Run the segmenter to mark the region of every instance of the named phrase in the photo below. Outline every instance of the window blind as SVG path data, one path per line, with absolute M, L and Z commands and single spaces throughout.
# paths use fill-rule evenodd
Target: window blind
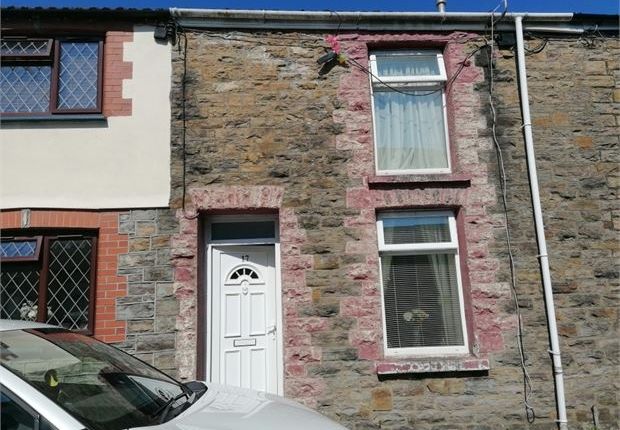
M 425 255 L 381 255 L 387 340 L 388 348 L 397 348 L 463 345 L 463 334 L 459 303 L 459 297 L 455 258 L 455 254 L 429 254 Z

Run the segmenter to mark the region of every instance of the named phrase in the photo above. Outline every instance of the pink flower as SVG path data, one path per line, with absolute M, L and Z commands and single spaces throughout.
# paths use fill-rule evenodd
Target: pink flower
M 325 37 L 325 41 L 330 45 L 332 49 L 336 54 L 340 54 L 340 44 L 337 38 L 337 36 L 333 35 L 328 35 Z

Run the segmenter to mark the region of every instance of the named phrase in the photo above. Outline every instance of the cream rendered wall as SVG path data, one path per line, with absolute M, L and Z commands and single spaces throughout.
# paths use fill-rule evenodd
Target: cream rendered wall
M 135 26 L 134 41 L 124 43 L 124 60 L 133 62 L 133 79 L 123 80 L 123 97 L 133 99 L 132 116 L 107 118 L 107 124 L 90 122 L 7 123 L 0 132 L 0 208 L 79 208 L 84 209 L 162 207 L 168 206 L 170 190 L 170 116 L 171 48 L 169 44 L 160 44 L 153 39 L 153 27 Z

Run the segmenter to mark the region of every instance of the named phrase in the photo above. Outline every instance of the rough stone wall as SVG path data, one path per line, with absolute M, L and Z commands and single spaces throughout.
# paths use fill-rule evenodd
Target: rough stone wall
M 429 177 L 375 178 L 368 76 L 356 68 L 336 68 L 320 79 L 316 59 L 324 53 L 323 35 L 291 33 L 204 32 L 188 34 L 186 132 L 187 212 L 180 211 L 182 190 L 181 54 L 175 51 L 173 62 L 173 116 L 172 207 L 176 209 L 176 221 L 168 211 L 132 212 L 127 231 L 137 246 L 124 263 L 129 274 L 127 307 L 137 310 L 128 323 L 128 347 L 156 363 L 160 353 L 184 380 L 195 376 L 197 336 L 204 336 L 197 323 L 199 210 L 201 214 L 276 209 L 280 217 L 284 330 L 285 394 L 330 415 L 351 429 L 548 429 L 555 428 L 553 389 L 524 157 L 513 56 L 497 58 L 496 97 L 500 143 L 505 153 L 509 184 L 509 216 L 517 263 L 519 291 L 526 330 L 524 342 L 534 389 L 532 401 L 539 419 L 528 426 L 522 405 L 523 387 L 516 345 L 516 318 L 512 306 L 497 165 L 490 130 L 486 52 L 469 61 L 448 94 L 451 145 L 454 149 L 454 173 L 447 178 Z M 610 334 L 617 333 L 617 270 L 611 269 L 616 264 L 618 219 L 611 220 L 617 181 L 607 176 L 617 161 L 617 118 L 612 115 L 612 88 L 618 73 L 611 44 L 588 51 L 580 42 L 553 42 L 540 54 L 527 57 L 543 199 L 567 373 L 569 415 L 573 428 L 589 428 L 589 406 L 596 404 L 605 429 L 617 422 L 617 343 Z M 455 208 L 460 214 L 472 355 L 463 359 L 391 360 L 384 357 L 375 219 L 378 209 L 432 207 Z M 367 64 L 368 46 L 444 46 L 449 77 L 480 42 L 475 35 L 458 33 L 447 35 L 340 35 L 343 50 L 362 65 Z M 175 314 L 158 313 L 158 287 L 166 290 L 164 302 L 179 307 Z M 158 242 L 171 259 L 158 261 Z M 157 280 L 145 275 L 156 264 Z
M 341 312 L 357 319 L 349 332 L 349 341 L 357 348 L 358 359 L 369 360 L 376 366 L 362 378 L 354 373 L 325 378 L 329 381 L 328 400 L 321 405 L 329 414 L 338 415 L 353 428 L 481 428 L 485 425 L 497 428 L 523 424 L 519 395 L 520 373 L 515 365 L 514 338 L 516 320 L 510 310 L 510 292 L 507 282 L 500 282 L 498 256 L 489 251 L 494 244 L 494 231 L 501 229 L 502 220 L 487 210 L 498 202 L 494 184 L 494 169 L 487 169 L 487 161 L 493 152 L 484 118 L 485 94 L 475 89 L 484 79 L 483 70 L 465 57 L 477 47 L 476 35 L 457 33 L 446 35 L 413 34 L 379 35 L 353 35 L 341 38 L 349 56 L 365 66 L 372 46 L 424 46 L 443 45 L 448 76 L 453 76 L 465 61 L 459 77 L 447 91 L 451 146 L 453 151 L 453 166 L 451 175 L 375 177 L 368 78 L 365 72 L 356 70 L 341 78 L 339 96 L 344 104 L 335 119 L 348 125 L 347 132 L 336 139 L 341 147 L 354 149 L 354 158 L 347 168 L 351 185 L 347 191 L 347 206 L 360 209 L 359 215 L 348 217 L 345 222 L 357 235 L 348 239 L 346 253 L 365 255 L 366 263 L 351 267 L 347 275 L 362 286 L 361 294 L 344 298 Z M 455 358 L 442 357 L 426 360 L 418 357 L 396 360 L 386 357 L 382 344 L 383 340 L 376 234 L 376 213 L 394 208 L 435 209 L 446 207 L 459 211 L 463 282 L 470 337 L 470 357 Z M 497 414 L 491 418 L 471 405 L 483 400 L 495 405 Z M 364 388 L 352 396 L 352 387 L 357 385 Z M 450 409 L 449 415 L 440 411 Z M 337 366 L 322 365 L 327 369 Z M 351 381 L 342 385 L 342 379 Z
M 572 428 L 592 429 L 591 406 L 597 407 L 602 429 L 617 428 L 620 422 L 619 389 L 618 297 L 620 208 L 618 204 L 619 120 L 620 84 L 619 45 L 615 39 L 560 39 L 552 37 L 543 51 L 526 57 L 532 121 L 540 190 L 565 376 L 568 416 Z M 506 167 L 509 217 L 517 267 L 517 288 L 520 294 L 525 328 L 524 343 L 534 387 L 533 402 L 541 421 L 552 419 L 555 413 L 551 403 L 553 389 L 549 357 L 545 347 L 548 343 L 534 226 L 526 166 L 513 52 L 502 50 L 497 57 L 495 93 L 498 112 L 498 133 Z M 502 273 L 509 274 L 506 259 L 502 258 Z M 539 46 L 540 40 L 528 40 L 529 47 Z M 505 248 L 500 246 L 494 253 L 505 254 Z
M 173 376 L 176 376 L 174 354 L 176 342 L 175 337 L 176 317 L 178 313 L 178 305 L 173 293 L 172 282 L 172 269 L 170 261 L 170 240 L 172 235 L 178 231 L 178 223 L 169 209 L 152 209 L 148 210 L 132 210 L 128 214 L 120 215 L 119 224 L 119 232 L 128 236 L 128 253 L 118 256 L 118 274 L 127 277 L 127 295 L 116 299 L 116 320 L 126 321 L 126 340 L 118 346 Z
M 355 289 L 356 283 L 345 278 L 344 248 L 348 231 L 343 227 L 344 217 L 350 212 L 346 205 L 346 164 L 352 154 L 335 147 L 335 137 L 343 127 L 333 122 L 333 112 L 339 105 L 337 94 L 338 79 L 317 79 L 318 66 L 315 59 L 323 54 L 321 36 L 295 34 L 259 36 L 233 33 L 230 41 L 222 40 L 222 35 L 190 34 L 188 51 L 187 158 L 188 209 L 229 210 L 277 209 L 280 220 L 285 358 L 286 394 L 315 406 L 324 384 L 322 379 L 305 373 L 304 363 L 324 357 L 355 357 L 354 349 L 345 342 L 352 319 L 339 316 L 340 297 Z M 196 223 L 184 222 L 183 231 L 190 235 L 178 240 L 177 265 L 192 263 L 191 268 L 178 270 L 177 295 L 182 302 L 195 289 L 196 264 L 195 251 Z M 177 116 L 173 124 L 173 201 L 178 208 L 180 169 L 180 124 Z M 283 187 L 277 205 L 255 194 L 252 187 L 265 186 Z M 196 323 L 182 321 L 184 346 L 187 351 L 195 351 Z M 176 86 L 174 114 L 179 114 L 180 87 Z M 180 58 L 175 58 L 174 79 L 181 77 Z M 193 287 L 185 285 L 183 278 L 188 272 L 193 278 Z M 314 278 L 315 292 L 306 285 L 308 278 Z M 179 363 L 184 372 L 188 357 L 183 356 Z M 312 336 L 323 337 L 323 342 L 312 342 Z M 328 273 L 334 282 L 331 288 L 325 277 Z M 190 368 L 184 376 L 190 377 L 194 370 Z M 191 310 L 191 303 L 181 308 Z
M 174 288 L 180 304 L 177 362 L 181 378 L 193 378 L 197 335 L 196 310 L 198 223 L 194 211 L 249 210 L 265 207 L 278 209 L 281 229 L 284 332 L 285 394 L 320 410 L 351 428 L 477 428 L 492 422 L 486 411 L 471 409 L 480 400 L 495 403 L 503 412 L 495 415 L 493 428 L 523 425 L 519 393 L 521 381 L 513 346 L 515 318 L 510 312 L 510 293 L 507 282 L 499 280 L 497 256 L 489 254 L 495 229 L 501 229 L 501 217 L 488 213 L 487 208 L 497 204 L 496 190 L 487 165 L 492 149 L 484 118 L 484 94 L 476 94 L 474 86 L 484 80 L 483 70 L 469 61 L 450 96 L 451 134 L 456 155 L 455 170 L 448 178 L 420 177 L 377 179 L 374 174 L 368 75 L 354 68 L 336 68 L 320 79 L 316 59 L 324 53 L 322 35 L 288 33 L 284 34 L 217 33 L 213 34 L 189 34 L 186 113 L 187 213 L 177 212 L 181 228 L 173 240 L 172 253 L 175 266 Z M 464 274 L 473 303 L 470 318 L 473 355 L 460 359 L 386 360 L 382 345 L 382 321 L 375 222 L 377 209 L 455 207 L 463 216 L 463 235 L 467 257 Z M 443 36 L 424 35 L 340 36 L 347 55 L 367 65 L 369 43 L 410 43 L 416 46 L 446 46 L 449 75 L 477 44 L 464 42 L 473 35 L 457 33 Z M 174 57 L 173 130 L 173 207 L 180 207 L 182 166 L 180 113 L 182 56 Z M 283 190 L 279 203 L 261 203 L 259 188 L 267 185 Z M 432 368 L 443 373 L 417 372 Z M 452 410 L 451 416 L 433 411 Z

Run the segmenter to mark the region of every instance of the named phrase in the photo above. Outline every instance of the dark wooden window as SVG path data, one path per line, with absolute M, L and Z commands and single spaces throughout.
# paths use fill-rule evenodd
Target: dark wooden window
M 0 260 L 2 264 L 0 272 L 0 318 L 30 320 L 49 323 L 89 334 L 93 333 L 96 268 L 96 236 L 93 232 L 80 234 L 3 237 L 0 242 Z
M 19 115 L 30 115 L 34 116 L 64 114 L 100 113 L 102 101 L 102 64 L 103 44 L 102 40 L 64 38 L 46 39 L 9 38 L 2 38 L 0 45 L 1 69 L 0 78 L 0 111 L 4 116 Z
M 10 239 L 3 239 L 0 243 L 0 260 L 4 263 L 22 261 L 38 261 L 40 253 L 42 238 L 41 236 L 37 236 L 33 237 L 17 237 Z

